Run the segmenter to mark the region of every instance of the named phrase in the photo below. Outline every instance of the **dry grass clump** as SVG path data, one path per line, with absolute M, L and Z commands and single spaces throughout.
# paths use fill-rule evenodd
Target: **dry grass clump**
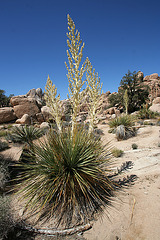
M 117 148 L 113 148 L 111 151 L 112 155 L 117 158 L 122 156 L 123 152 L 123 151 Z

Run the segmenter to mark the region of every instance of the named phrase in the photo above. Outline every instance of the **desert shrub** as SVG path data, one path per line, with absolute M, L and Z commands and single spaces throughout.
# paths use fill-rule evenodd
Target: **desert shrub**
M 0 130 L 0 137 L 6 137 L 7 135 L 7 131 L 5 130 Z
M 143 106 L 138 112 L 137 117 L 140 119 L 153 119 L 157 117 L 158 115 L 159 114 L 154 112 L 150 110 L 149 111 L 149 106 L 147 105 L 143 105 Z
M 160 143 L 158 143 L 158 147 L 160 147 Z
M 7 142 L 5 141 L 1 141 L 0 139 L 0 151 L 2 151 L 8 148 L 9 148 L 9 146 Z
M 133 142 L 132 147 L 133 150 L 138 148 L 138 145 L 134 143 Z
M 115 148 L 113 148 L 112 151 L 111 151 L 113 156 L 117 158 L 122 156 L 123 152 L 122 150 Z
M 0 192 L 3 192 L 4 189 L 6 184 L 7 183 L 9 178 L 8 163 L 4 157 L 0 155 Z
M 105 151 L 105 149 L 100 140 L 90 136 L 87 131 L 82 128 L 78 129 L 73 138 L 71 135 L 71 128 L 64 130 L 60 133 L 51 130 L 47 137 L 47 141 L 34 146 L 34 158 L 32 153 L 31 156 L 31 164 L 20 163 L 21 168 L 25 170 L 20 177 L 21 179 L 25 178 L 24 185 L 25 187 L 22 191 L 23 196 L 28 198 L 27 208 L 29 206 L 36 211 L 41 211 L 43 216 L 45 216 L 54 214 L 58 221 L 64 223 L 68 226 L 73 220 L 78 222 L 79 221 L 84 222 L 91 218 L 92 215 L 99 210 L 108 202 L 111 192 L 114 188 L 114 184 L 108 179 L 104 166 L 104 162 L 108 167 L 107 160 L 109 157 L 110 153 Z
M 12 211 L 10 204 L 10 196 L 8 195 L 3 195 L 0 195 L 0 239 L 3 240 L 10 240 L 8 239 L 17 240 L 31 240 L 35 239 L 35 234 L 26 230 L 23 230 L 22 227 L 22 223 L 18 222 L 15 221 L 13 216 Z
M 6 235 L 7 237 L 8 232 L 12 227 L 13 229 L 14 223 L 11 213 L 9 200 L 9 196 L 7 196 L 3 194 L 4 195 L 0 195 L 0 239 L 5 239 Z
M 160 126 L 160 120 L 158 119 L 156 123 L 157 126 Z

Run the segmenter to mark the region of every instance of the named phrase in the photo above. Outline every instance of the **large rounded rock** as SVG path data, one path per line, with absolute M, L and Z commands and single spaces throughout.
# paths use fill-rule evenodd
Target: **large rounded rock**
M 24 114 L 21 119 L 17 119 L 16 122 L 18 124 L 25 124 L 30 125 L 31 123 L 31 118 L 28 114 Z
M 18 117 L 16 118 L 21 118 L 24 114 L 28 114 L 30 117 L 34 117 L 36 114 L 40 112 L 40 110 L 36 103 L 36 100 L 34 98 L 23 96 L 14 96 L 16 97 L 12 97 L 10 102 L 13 106 L 14 111 L 16 116 Z
M 160 104 L 154 104 L 148 109 L 154 112 L 156 112 L 160 113 Z
M 12 107 L 2 107 L 4 108 L 0 108 L 0 123 L 3 123 L 12 121 L 16 119 L 17 118 Z
M 53 117 L 50 112 L 50 108 L 46 106 L 44 106 L 41 108 L 41 112 L 45 121 L 48 121 L 50 119 L 48 118 L 53 118 Z
M 21 105 L 20 104 L 22 105 L 26 100 L 27 102 L 27 97 L 24 95 L 20 95 L 18 96 L 14 96 L 10 99 L 10 103 L 13 107 L 17 105 Z

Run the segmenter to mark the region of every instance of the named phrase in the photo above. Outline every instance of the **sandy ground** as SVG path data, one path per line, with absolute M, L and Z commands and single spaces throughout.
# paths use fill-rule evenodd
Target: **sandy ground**
M 124 141 L 119 141 L 115 140 L 115 136 L 111 134 L 108 134 L 108 126 L 100 126 L 103 130 L 105 134 L 103 138 L 104 143 L 111 139 L 112 145 L 124 151 L 123 157 L 117 158 L 116 166 L 126 161 L 132 161 L 134 165 L 126 174 L 129 175 L 133 174 L 137 175 L 137 179 L 132 186 L 125 188 L 123 192 L 117 193 L 117 198 L 113 202 L 112 207 L 106 209 L 102 218 L 93 223 L 93 227 L 82 235 L 88 240 L 160 240 L 160 164 L 160 147 L 157 146 L 160 141 L 160 127 L 156 126 L 147 126 L 139 129 L 137 136 Z M 133 142 L 138 145 L 138 149 L 133 151 L 132 147 Z
M 137 179 L 134 184 L 123 189 L 123 191 L 117 193 L 116 197 L 113 199 L 112 206 L 105 209 L 103 216 L 92 223 L 94 227 L 80 235 L 65 237 L 65 239 L 74 239 L 81 240 L 79 239 L 94 240 L 160 240 L 160 164 L 160 147 L 158 147 L 158 143 L 160 143 L 160 127 L 156 126 L 147 126 L 143 127 L 138 130 L 137 136 L 124 141 L 117 141 L 114 134 L 108 134 L 108 124 L 98 126 L 103 130 L 104 134 L 102 138 L 104 145 L 110 140 L 112 146 L 124 151 L 123 155 L 119 158 L 114 159 L 116 168 L 126 161 L 133 161 L 133 167 L 119 177 L 123 179 L 124 176 L 133 174 L 137 176 Z M 10 156 L 18 160 L 20 155 L 20 146 L 16 145 L 2 153 L 6 156 Z M 138 149 L 133 151 L 132 147 L 133 142 L 138 145 Z M 58 239 L 54 238 L 41 236 L 35 239 Z M 17 214 L 22 216 L 22 210 L 17 207 Z

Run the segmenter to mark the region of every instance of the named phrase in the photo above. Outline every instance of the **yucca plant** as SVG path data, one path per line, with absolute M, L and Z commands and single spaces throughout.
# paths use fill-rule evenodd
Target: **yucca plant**
M 123 140 L 129 138 L 133 136 L 135 136 L 136 132 L 136 129 L 134 128 L 135 118 L 134 116 L 128 115 L 123 115 L 114 119 L 109 122 L 109 127 L 111 128 L 111 132 L 117 133 L 116 134 L 117 140 Z
M 109 123 L 109 127 L 112 129 L 114 129 L 121 125 L 125 126 L 126 127 L 132 127 L 134 124 L 135 118 L 133 116 L 129 115 L 122 115 L 114 119 L 112 119 Z
M 30 147 L 32 144 L 33 140 L 40 138 L 44 133 L 42 129 L 34 127 L 35 126 L 29 125 L 31 126 L 25 125 L 23 126 L 17 126 L 13 127 L 10 138 L 14 142 L 24 143 L 29 145 Z
M 93 125 L 95 120 L 97 103 L 101 90 L 101 85 L 98 76 L 94 71 L 88 59 L 81 65 L 82 55 L 84 44 L 81 47 L 80 33 L 75 28 L 75 24 L 68 14 L 68 39 L 67 43 L 70 50 L 67 53 L 69 65 L 65 64 L 69 73 L 67 75 L 69 83 L 70 102 L 72 109 L 70 126 L 63 127 L 61 120 L 61 113 L 58 108 L 60 100 L 60 95 L 56 99 L 57 90 L 49 77 L 46 86 L 45 98 L 47 103 L 51 108 L 51 112 L 54 117 L 58 131 L 51 129 L 47 134 L 45 140 L 36 144 L 32 142 L 32 146 L 29 150 L 28 158 L 28 162 L 20 161 L 19 166 L 22 170 L 18 180 L 17 178 L 19 193 L 27 201 L 25 209 L 39 213 L 41 217 L 53 217 L 57 220 L 57 224 L 64 224 L 68 226 L 87 222 L 93 217 L 96 212 L 101 212 L 109 200 L 115 187 L 114 183 L 108 175 L 110 159 L 110 149 L 102 145 L 100 137 L 95 136 L 93 131 Z M 84 74 L 88 67 L 88 85 L 90 88 L 90 97 L 91 95 L 90 107 L 92 122 L 91 128 L 87 130 L 84 125 L 80 126 L 77 122 L 77 117 L 80 110 L 80 104 L 83 97 L 82 90 L 86 81 L 82 79 Z M 23 139 L 30 143 L 30 138 Z
M 26 209 L 34 210 L 42 214 L 40 215 L 49 217 L 53 215 L 57 220 L 57 224 L 62 223 L 68 226 L 74 221 L 74 223 L 79 222 L 84 223 L 92 217 L 95 212 L 101 211 L 110 198 L 112 190 L 114 189 L 114 185 L 107 176 L 106 168 L 108 167 L 110 156 L 110 151 L 106 151 L 105 147 L 102 144 L 100 139 L 91 138 L 89 134 L 83 128 L 77 129 L 77 131 L 73 138 L 71 136 L 72 132 L 70 128 L 67 130 L 63 130 L 61 133 L 51 130 L 45 142 L 41 142 L 37 145 L 34 144 L 33 149 L 30 154 L 31 157 L 30 164 L 20 164 L 20 167 L 25 170 L 22 173 L 19 179 L 24 179 L 23 186 L 19 192 L 22 194 L 22 198 L 29 199 L 26 205 Z

